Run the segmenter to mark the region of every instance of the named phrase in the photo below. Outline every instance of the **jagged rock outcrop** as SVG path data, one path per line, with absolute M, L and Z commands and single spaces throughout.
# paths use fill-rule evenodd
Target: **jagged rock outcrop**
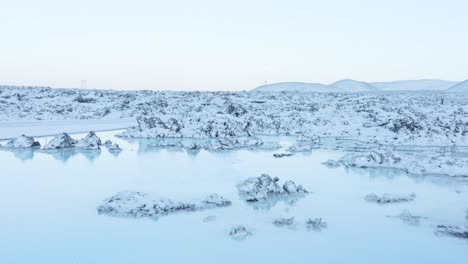
M 17 149 L 23 149 L 34 148 L 38 148 L 40 147 L 40 143 L 36 141 L 35 142 L 33 137 L 29 137 L 25 135 L 21 135 L 21 136 L 15 139 L 13 139 L 9 141 L 2 146 L 0 146 L 4 148 Z
M 246 227 L 242 226 L 235 226 L 237 227 L 233 227 L 229 233 L 230 237 L 234 240 L 240 241 L 244 240 L 248 237 L 252 235 L 252 234 Z
M 96 132 L 90 131 L 85 137 L 81 139 L 76 142 L 75 147 L 80 149 L 87 150 L 98 150 L 100 149 L 101 141 L 99 137 L 94 133 Z
M 435 231 L 436 234 L 439 235 L 443 235 L 450 236 L 463 239 L 468 239 L 468 228 L 466 227 L 457 226 L 443 225 L 437 225 Z
M 245 180 L 238 184 L 237 183 L 237 188 L 242 199 L 248 202 L 260 202 L 275 198 L 280 198 L 290 196 L 299 196 L 304 195 L 309 192 L 301 186 L 303 185 L 297 185 L 292 181 L 287 181 L 281 186 L 278 184 L 279 178 L 276 177 L 272 178 L 267 174 L 263 174 L 259 177 L 252 177 Z
M 66 133 L 62 133 L 58 135 L 57 135 L 48 142 L 43 148 L 43 150 L 51 150 L 68 149 L 72 149 L 76 147 L 77 141 L 72 138 Z
M 104 200 L 102 204 L 96 208 L 98 213 L 117 217 L 137 217 L 135 218 L 145 217 L 156 218 L 160 216 L 171 214 L 171 213 L 204 210 L 213 208 L 230 206 L 231 202 L 220 195 L 216 194 L 212 194 L 205 199 L 199 202 L 176 202 L 169 199 L 154 199 L 148 194 L 140 192 L 122 191 Z

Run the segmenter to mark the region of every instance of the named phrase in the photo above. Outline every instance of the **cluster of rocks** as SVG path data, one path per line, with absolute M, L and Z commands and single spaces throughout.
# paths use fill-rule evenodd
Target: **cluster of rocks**
M 374 193 L 372 193 L 365 196 L 365 200 L 369 202 L 373 202 L 379 204 L 387 204 L 394 203 L 409 202 L 413 201 L 416 197 L 416 194 L 414 193 L 407 195 L 391 194 L 385 193 L 380 196 L 379 196 Z
M 294 197 L 306 195 L 308 191 L 300 185 L 296 185 L 293 181 L 286 181 L 281 187 L 278 183 L 280 178 L 276 177 L 273 178 L 267 174 L 263 174 L 259 177 L 251 177 L 237 184 L 237 188 L 242 199 L 248 202 L 263 202 L 272 199 L 282 198 L 290 196 L 294 196 Z
M 148 194 L 140 192 L 126 191 L 122 191 L 104 200 L 101 205 L 97 207 L 98 214 L 104 214 L 116 217 L 133 217 L 138 218 L 145 217 L 156 218 L 160 216 L 166 215 L 178 212 L 190 212 L 221 207 L 226 207 L 231 205 L 231 201 L 218 194 L 213 194 L 198 202 L 178 202 L 167 199 L 154 199 Z
M 103 145 L 112 153 L 116 154 L 122 151 L 119 145 L 108 140 L 103 144 L 102 143 L 100 138 L 95 134 L 97 133 L 91 131 L 83 138 L 76 140 L 66 133 L 62 133 L 55 136 L 49 141 L 42 148 L 39 142 L 35 141 L 33 137 L 22 135 L 15 139 L 10 140 L 4 145 L 0 147 L 4 149 L 13 150 L 23 150 L 27 149 L 38 150 L 40 149 L 42 152 L 65 151 L 77 150 L 80 151 L 99 151 Z
M 21 135 L 21 136 L 15 139 L 10 140 L 4 145 L 0 145 L 0 147 L 8 149 L 23 149 L 40 148 L 41 144 L 33 139 L 35 138 L 24 135 Z
M 468 239 L 468 227 L 459 226 L 443 225 L 437 225 L 435 229 L 435 233 L 438 235 L 443 235 L 455 237 L 457 238 Z
M 159 139 L 147 145 L 148 148 L 172 148 L 183 149 L 191 151 L 198 151 L 202 149 L 210 151 L 232 150 L 245 148 L 264 149 L 270 150 L 279 148 L 279 145 L 275 142 L 265 142 L 258 138 L 254 137 L 240 137 L 236 138 L 223 138 L 201 139 L 173 139 L 175 138 L 167 139 Z
M 340 160 L 336 161 L 331 160 L 324 163 L 324 165 L 331 167 L 336 167 L 342 165 L 349 167 L 366 168 L 393 168 L 402 170 L 409 174 L 422 175 L 443 175 L 467 177 L 468 175 L 468 159 L 461 158 L 451 155 L 447 155 L 447 152 L 421 155 L 406 153 L 400 151 L 396 151 L 393 147 L 388 147 L 382 146 L 379 148 L 365 153 L 357 152 L 348 154 Z M 453 145 L 450 149 L 457 149 Z
M 306 225 L 309 230 L 320 231 L 327 228 L 328 226 L 329 225 L 320 218 L 310 218 L 306 221 Z

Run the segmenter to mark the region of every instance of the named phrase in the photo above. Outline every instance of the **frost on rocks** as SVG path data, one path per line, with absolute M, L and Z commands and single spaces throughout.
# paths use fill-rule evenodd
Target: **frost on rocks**
M 97 207 L 98 213 L 118 217 L 134 217 L 138 218 L 145 217 L 155 218 L 177 212 L 188 212 L 229 206 L 232 202 L 217 194 L 212 194 L 205 199 L 199 202 L 176 202 L 169 199 L 155 199 L 145 193 L 139 192 L 123 191 L 109 198 L 105 199 L 101 205 Z
M 101 141 L 99 137 L 94 133 L 96 132 L 91 131 L 83 138 L 77 141 L 76 145 L 74 146 L 77 148 L 85 150 L 98 150 L 100 149 Z
M 463 239 L 468 239 L 468 228 L 466 227 L 459 226 L 441 225 L 437 225 L 435 231 L 436 234 L 439 235 L 443 235 L 450 236 Z
M 386 145 L 427 145 L 434 146 L 451 145 L 466 146 L 468 131 L 468 95 L 464 93 L 444 93 L 444 103 L 440 103 L 440 91 L 393 93 L 298 93 L 294 91 L 272 92 L 184 92 L 162 91 L 129 91 L 66 89 L 53 89 L 46 87 L 27 87 L 1 86 L 0 121 L 41 120 L 72 120 L 82 119 L 105 120 L 127 118 L 138 119 L 139 126 L 127 130 L 122 136 L 132 138 L 179 137 L 193 138 L 231 137 L 263 135 L 295 135 L 326 137 L 350 138 L 366 142 L 377 142 Z
M 205 199 L 200 202 L 201 209 L 202 208 L 207 208 L 224 207 L 229 206 L 231 205 L 231 201 L 218 194 L 212 194 Z
M 294 217 L 289 218 L 285 218 L 281 217 L 276 219 L 273 221 L 273 224 L 279 227 L 286 226 L 291 226 L 295 224 L 295 222 Z
M 237 188 L 242 199 L 248 202 L 263 202 L 272 199 L 284 198 L 291 197 L 299 197 L 308 193 L 309 192 L 300 185 L 296 185 L 293 181 L 287 181 L 281 186 L 278 184 L 279 178 L 276 177 L 272 178 L 267 174 L 263 174 L 259 177 L 253 177 L 249 178 L 238 184 L 237 183 Z
M 108 147 L 108 151 L 112 153 L 119 153 L 123 150 L 122 149 L 118 144 L 114 143 L 114 144 Z
M 276 144 L 268 142 L 264 142 L 260 139 L 255 137 L 241 137 L 237 138 L 223 138 L 201 139 L 177 139 L 169 138 L 159 139 L 156 141 L 148 144 L 148 148 L 176 148 L 185 149 L 191 151 L 197 151 L 202 149 L 210 151 L 232 150 L 245 148 L 254 149 L 267 149 L 267 150 L 280 147 Z
M 369 202 L 372 202 L 380 204 L 387 204 L 394 203 L 409 202 L 413 201 L 416 197 L 416 196 L 415 192 L 409 195 L 389 194 L 385 193 L 383 195 L 379 196 L 374 193 L 372 193 L 365 196 L 365 200 Z
M 21 136 L 15 139 L 13 139 L 9 141 L 4 145 L 2 146 L 3 148 L 16 149 L 23 149 L 34 148 L 38 148 L 40 147 L 40 143 L 36 141 L 34 141 L 34 138 L 23 135 L 21 135 Z
M 406 153 L 396 151 L 390 147 L 381 147 L 379 149 L 364 153 L 352 153 L 347 155 L 336 163 L 339 163 L 349 167 L 368 168 L 393 168 L 403 170 L 410 174 L 421 175 L 433 175 L 468 176 L 468 159 L 459 158 L 451 155 L 432 153 L 421 155 Z
M 231 229 L 229 233 L 230 237 L 234 240 L 240 241 L 244 240 L 248 237 L 252 235 L 253 234 L 249 231 L 248 231 L 246 227 L 242 226 L 236 226 Z
M 68 149 L 72 149 L 76 147 L 77 141 L 72 138 L 66 133 L 62 133 L 58 135 L 57 135 L 46 144 L 43 148 L 43 150 L 51 150 Z
M 318 218 L 312 219 L 314 218 L 308 218 L 306 222 L 306 226 L 308 230 L 321 231 L 324 229 L 326 229 L 328 227 L 327 223 L 322 220 L 322 218 Z
M 27 87 L 1 86 L 0 121 L 43 120 L 115 120 L 131 118 L 138 121 L 138 125 L 120 133 L 122 138 L 173 138 L 214 139 L 213 143 L 206 145 L 197 142 L 197 147 L 220 150 L 227 150 L 240 147 L 267 148 L 267 143 L 257 144 L 254 138 L 265 135 L 274 136 L 298 136 L 296 143 L 290 147 L 291 153 L 323 147 L 328 139 L 353 140 L 361 143 L 388 146 L 425 146 L 429 147 L 444 146 L 446 153 L 424 156 L 412 155 L 391 149 L 380 149 L 352 154 L 343 161 L 343 165 L 359 167 L 392 167 L 401 169 L 413 174 L 441 174 L 455 176 L 468 176 L 468 157 L 464 155 L 468 141 L 468 93 L 445 93 L 441 102 L 440 91 L 393 93 L 374 92 L 370 93 L 298 93 L 294 91 L 272 92 L 184 92 L 162 91 L 125 91 L 70 89 L 52 89 L 48 87 Z M 245 142 L 245 138 L 252 138 L 254 142 Z
M 401 214 L 394 216 L 388 216 L 398 218 L 404 222 L 405 223 L 411 225 L 416 226 L 420 225 L 421 219 L 427 219 L 427 217 L 418 216 L 412 215 L 406 208 Z
M 62 133 L 57 135 L 53 138 L 44 146 L 42 150 L 96 150 L 100 150 L 101 141 L 99 137 L 95 133 L 91 131 L 83 138 L 79 140 L 75 140 L 66 133 Z
M 107 140 L 104 142 L 104 146 L 109 147 L 113 145 L 113 144 L 111 140 Z

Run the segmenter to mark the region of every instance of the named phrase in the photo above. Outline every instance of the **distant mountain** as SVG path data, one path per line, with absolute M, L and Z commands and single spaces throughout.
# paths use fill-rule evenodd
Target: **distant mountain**
M 446 90 L 449 92 L 468 92 L 468 80 L 463 81 L 453 86 Z
M 290 82 L 282 82 L 278 83 L 263 85 L 258 87 L 253 91 L 267 91 L 271 92 L 278 91 L 292 91 L 315 92 L 346 92 L 345 90 L 340 88 L 326 85 L 317 83 Z
M 377 91 L 381 90 L 368 83 L 354 80 L 350 79 L 344 79 L 331 84 L 328 86 L 331 86 L 339 88 L 349 92 L 362 92 Z
M 452 81 L 440 80 L 424 79 L 422 80 L 407 80 L 388 82 L 377 82 L 369 83 L 373 86 L 382 90 L 391 91 L 401 91 L 405 90 L 407 91 L 428 90 L 445 90 L 459 83 L 458 82 Z

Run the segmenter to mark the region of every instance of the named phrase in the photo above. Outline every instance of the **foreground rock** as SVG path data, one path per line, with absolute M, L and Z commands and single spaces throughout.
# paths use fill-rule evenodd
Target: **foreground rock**
M 166 215 L 179 212 L 190 212 L 221 207 L 231 206 L 231 202 L 222 196 L 217 194 L 213 194 L 201 201 L 197 202 L 176 202 L 169 199 L 155 199 L 145 193 L 139 192 L 123 191 L 109 198 L 105 199 L 101 205 L 97 207 L 98 214 L 104 214 L 116 217 L 133 217 L 138 218 L 145 217 L 156 218 L 160 216 Z
M 107 147 L 109 152 L 114 153 L 112 154 L 117 154 L 121 152 L 122 151 L 123 151 L 121 147 L 117 144 L 115 143 L 112 145 Z
M 68 149 L 72 149 L 76 147 L 77 141 L 72 138 L 66 133 L 62 133 L 58 135 L 57 135 L 48 142 L 43 148 L 43 150 L 53 150 Z
M 23 149 L 34 148 L 38 148 L 40 147 L 40 143 L 36 141 L 35 142 L 33 137 L 29 137 L 25 135 L 21 135 L 21 136 L 15 139 L 9 141 L 4 145 L 0 147 L 12 149 Z
M 443 225 L 438 225 L 437 227 L 436 225 L 435 233 L 438 235 L 443 235 L 450 236 L 463 239 L 468 239 L 468 228 L 466 227 L 457 226 Z
M 385 193 L 383 195 L 379 196 L 373 193 L 372 193 L 365 196 L 365 200 L 369 202 L 374 202 L 380 204 L 398 203 L 405 202 L 409 202 L 413 201 L 416 197 L 416 196 L 415 192 L 409 195 L 389 194 Z
M 244 240 L 248 237 L 252 235 L 253 234 L 249 231 L 243 226 L 235 226 L 237 227 L 233 227 L 229 233 L 230 237 L 234 240 L 240 241 Z
M 100 138 L 93 132 L 91 131 L 83 138 L 79 140 L 75 140 L 66 133 L 62 133 L 57 135 L 48 142 L 43 148 L 43 150 L 76 150 L 74 149 L 81 150 L 100 150 L 101 142 Z
M 248 202 L 259 202 L 266 201 L 270 199 L 277 198 L 292 196 L 300 196 L 304 195 L 309 192 L 301 186 L 303 185 L 297 185 L 292 181 L 288 181 L 283 184 L 283 186 L 278 185 L 279 178 L 276 177 L 272 178 L 267 174 L 263 174 L 259 177 L 253 177 L 249 178 L 238 184 L 237 183 L 237 188 L 242 199 Z
M 306 222 L 306 227 L 308 230 L 321 231 L 324 229 L 326 229 L 328 226 L 329 225 L 320 218 L 314 218 L 316 219 L 309 218 Z
M 282 218 L 282 217 L 274 220 L 273 223 L 274 225 L 280 227 L 285 226 L 289 226 L 289 227 L 294 225 L 295 224 L 295 220 L 294 217 L 288 218 Z
M 96 132 L 91 131 L 83 138 L 77 141 L 76 148 L 78 148 L 86 150 L 98 150 L 100 149 L 101 141 L 99 137 L 94 133 Z

